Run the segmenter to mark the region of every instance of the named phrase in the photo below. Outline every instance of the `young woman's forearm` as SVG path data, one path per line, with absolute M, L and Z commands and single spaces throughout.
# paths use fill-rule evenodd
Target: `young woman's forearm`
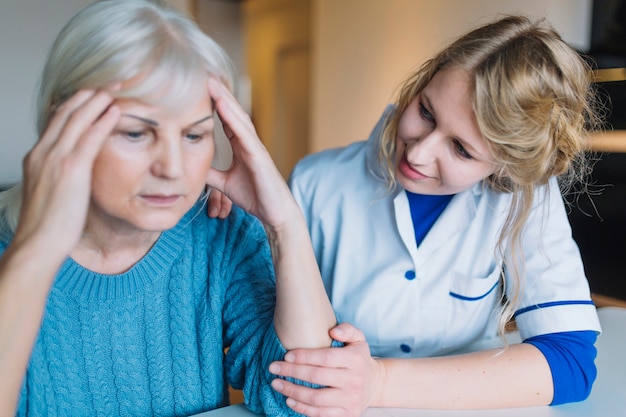
M 547 405 L 552 401 L 553 395 L 552 378 L 548 363 L 542 353 L 531 344 L 514 344 L 504 351 L 494 350 L 484 351 L 455 356 L 412 359 L 379 359 L 383 364 L 384 376 L 381 390 L 370 406 L 445 409 L 464 409 L 503 408 L 524 406 Z
M 272 228 L 266 228 L 270 243 L 275 267 L 277 299 L 275 314 L 275 325 L 276 331 L 284 346 L 288 350 L 296 348 L 329 346 L 331 342 L 328 331 L 336 324 L 335 315 L 325 291 L 304 220 L 294 201 L 294 209 L 293 219 L 289 225 L 280 229 Z
M 33 251 L 26 248 L 9 247 L 0 260 L 0 376 L 0 416 L 13 416 L 22 382 L 30 355 L 39 330 L 50 286 L 58 266 L 49 265 L 43 254 L 39 258 L 32 255 L 41 251 Z

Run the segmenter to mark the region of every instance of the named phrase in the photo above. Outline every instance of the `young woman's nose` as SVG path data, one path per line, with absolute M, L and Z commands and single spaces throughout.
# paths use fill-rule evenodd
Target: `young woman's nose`
M 153 175 L 165 178 L 177 178 L 183 175 L 184 169 L 182 143 L 179 135 L 172 135 L 172 137 L 160 138 L 155 145 L 154 154 L 154 158 L 152 168 Z
M 437 155 L 442 142 L 436 130 L 428 132 L 413 140 L 406 142 L 406 149 L 407 161 L 412 165 L 426 165 L 432 163 L 437 160 Z

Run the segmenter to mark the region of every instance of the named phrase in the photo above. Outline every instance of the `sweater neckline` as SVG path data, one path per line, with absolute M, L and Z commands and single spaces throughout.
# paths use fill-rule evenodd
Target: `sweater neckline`
M 124 298 L 141 291 L 145 286 L 160 278 L 169 271 L 171 266 L 182 250 L 185 240 L 184 230 L 189 227 L 192 220 L 192 215 L 198 208 L 196 204 L 173 228 L 163 231 L 155 243 L 145 255 L 127 271 L 119 274 L 104 274 L 92 271 L 79 264 L 70 257 L 66 258 L 57 275 L 54 288 L 72 298 L 88 301 L 93 300 L 103 301 Z

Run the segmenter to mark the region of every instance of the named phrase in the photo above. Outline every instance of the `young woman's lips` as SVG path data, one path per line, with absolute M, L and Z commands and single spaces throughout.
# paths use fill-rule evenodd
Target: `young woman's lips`
M 430 178 L 419 171 L 411 167 L 406 158 L 407 157 L 403 157 L 399 162 L 398 168 L 402 175 L 412 180 L 422 180 Z
M 154 206 L 165 207 L 173 205 L 178 202 L 181 197 L 180 195 L 142 195 L 142 197 L 145 201 Z

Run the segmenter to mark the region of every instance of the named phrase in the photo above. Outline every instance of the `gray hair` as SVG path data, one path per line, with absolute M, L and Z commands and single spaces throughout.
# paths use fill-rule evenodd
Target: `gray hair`
M 37 130 L 41 136 L 55 109 L 81 89 L 100 89 L 131 80 L 131 86 L 115 93 L 118 98 L 136 98 L 154 105 L 166 106 L 174 111 L 183 109 L 184 105 L 200 95 L 208 76 L 214 76 L 231 88 L 233 84 L 233 67 L 230 59 L 223 49 L 191 20 L 180 13 L 163 5 L 145 0 L 102 0 L 88 6 L 75 15 L 62 29 L 52 46 L 41 76 L 37 104 Z M 0 213 L 4 217 L 0 223 L 8 231 L 13 232 L 17 225 L 21 203 L 21 184 L 0 194 Z

